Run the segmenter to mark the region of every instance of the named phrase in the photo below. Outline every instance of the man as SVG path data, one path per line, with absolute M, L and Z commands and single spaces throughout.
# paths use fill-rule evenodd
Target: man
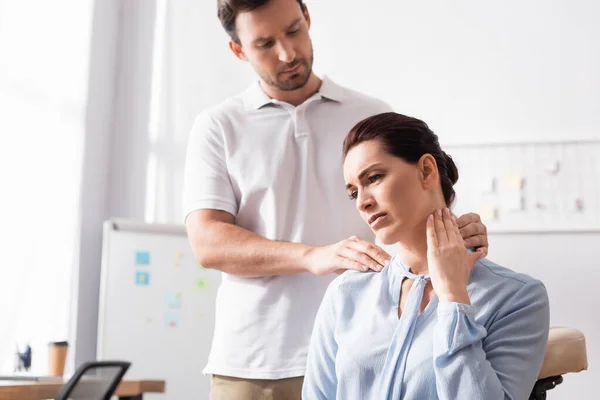
M 201 113 L 195 122 L 189 141 L 185 172 L 184 197 L 187 230 L 195 256 L 203 266 L 224 272 L 217 298 L 215 331 L 209 360 L 204 372 L 212 375 L 212 399 L 300 399 L 308 345 L 315 315 L 326 288 L 336 274 L 348 269 L 380 271 L 391 257 L 373 243 L 373 235 L 346 196 L 341 167 L 341 147 L 346 133 L 362 118 L 391 110 L 385 103 L 342 87 L 327 78 L 320 79 L 312 72 L 313 54 L 309 33 L 310 15 L 301 0 L 218 0 L 218 14 L 222 24 L 231 37 L 230 48 L 239 59 L 250 63 L 261 79 L 245 92 Z M 469 214 L 458 219 L 468 246 L 487 248 L 485 229 L 476 214 Z

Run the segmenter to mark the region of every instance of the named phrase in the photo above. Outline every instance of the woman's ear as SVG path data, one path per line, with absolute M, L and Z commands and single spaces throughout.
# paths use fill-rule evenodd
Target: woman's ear
M 439 175 L 436 161 L 434 157 L 430 154 L 425 154 L 418 160 L 418 166 L 420 173 L 421 180 L 424 188 L 430 188 L 437 187 L 439 183 Z

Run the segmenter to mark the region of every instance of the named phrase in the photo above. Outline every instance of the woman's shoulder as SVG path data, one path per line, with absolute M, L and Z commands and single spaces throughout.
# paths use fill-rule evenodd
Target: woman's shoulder
M 473 267 L 468 287 L 469 294 L 473 302 L 481 305 L 486 304 L 492 306 L 494 304 L 498 307 L 509 303 L 517 297 L 524 297 L 520 295 L 527 291 L 527 297 L 530 301 L 543 302 L 547 302 L 547 292 L 543 283 L 539 280 L 527 274 L 515 271 L 506 267 L 500 265 L 486 258 L 477 261 Z
M 380 290 L 382 286 L 387 284 L 387 265 L 381 272 L 377 272 L 370 270 L 365 272 L 352 270 L 348 270 L 339 275 L 330 283 L 328 291 L 334 292 L 335 297 L 350 298 L 355 298 L 364 294 L 368 293 L 372 290 Z
M 470 281 L 484 281 L 487 283 L 495 283 L 514 286 L 518 288 L 522 287 L 524 285 L 542 283 L 537 279 L 524 273 L 518 272 L 506 267 L 500 265 L 486 258 L 484 258 L 477 261 L 473 267 Z

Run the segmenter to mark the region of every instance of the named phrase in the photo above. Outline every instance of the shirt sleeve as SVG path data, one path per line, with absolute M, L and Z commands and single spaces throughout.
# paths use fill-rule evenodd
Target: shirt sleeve
M 337 390 L 337 379 L 335 366 L 338 347 L 335 338 L 336 308 L 335 304 L 340 283 L 343 278 L 343 275 L 333 280 L 329 286 L 324 296 L 316 317 L 311 338 L 302 392 L 302 399 L 318 400 L 335 399 Z
M 499 399 L 509 399 L 520 400 L 528 398 L 537 378 L 544 358 L 549 329 L 549 304 L 546 289 L 540 281 L 525 284 L 503 306 L 488 330 L 476 322 L 474 317 L 475 311 L 474 306 L 455 303 L 440 303 L 437 310 L 438 319 L 434 335 L 434 367 L 438 397 L 442 399 L 454 399 L 461 398 L 494 400 Z
M 206 110 L 196 118 L 189 138 L 184 171 L 183 194 L 183 202 L 184 220 L 190 212 L 200 209 L 213 209 L 226 211 L 236 216 L 238 207 L 237 202 L 228 172 L 224 142 L 223 133 L 220 127 Z

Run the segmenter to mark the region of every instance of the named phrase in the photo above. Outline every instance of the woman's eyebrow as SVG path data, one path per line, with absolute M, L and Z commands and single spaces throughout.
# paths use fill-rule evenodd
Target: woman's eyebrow
M 358 176 L 358 180 L 362 180 L 364 176 L 368 174 L 370 171 L 382 165 L 381 163 L 376 163 L 367 167 L 360 172 Z M 347 190 L 354 186 L 351 184 L 347 184 L 346 187 Z

